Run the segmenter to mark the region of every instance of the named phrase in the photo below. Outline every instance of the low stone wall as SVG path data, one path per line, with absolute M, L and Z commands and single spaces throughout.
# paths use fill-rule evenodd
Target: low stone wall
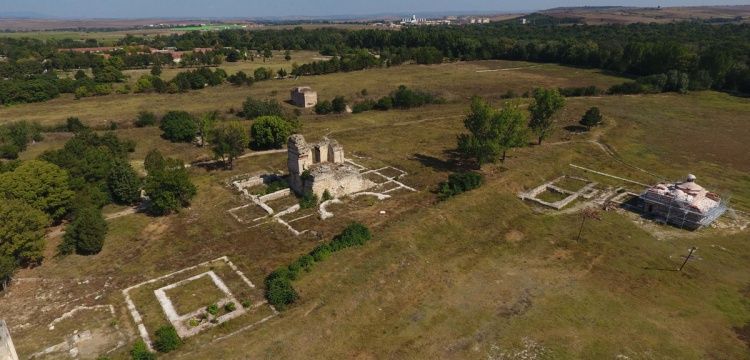
M 16 352 L 8 329 L 6 324 L 4 320 L 0 320 L 0 360 L 19 360 L 18 356 Z
M 265 203 L 271 201 L 283 198 L 288 196 L 291 195 L 291 189 L 287 188 L 288 189 L 283 189 L 272 193 L 261 196 L 259 198 L 260 201 Z

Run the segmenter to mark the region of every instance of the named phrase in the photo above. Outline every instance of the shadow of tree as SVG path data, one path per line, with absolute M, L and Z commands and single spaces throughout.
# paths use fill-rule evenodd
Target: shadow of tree
M 471 170 L 475 167 L 470 163 L 463 161 L 461 156 L 456 149 L 451 150 L 445 150 L 444 153 L 446 160 L 425 154 L 416 153 L 412 155 L 413 159 L 418 161 L 423 165 L 440 172 L 458 172 Z

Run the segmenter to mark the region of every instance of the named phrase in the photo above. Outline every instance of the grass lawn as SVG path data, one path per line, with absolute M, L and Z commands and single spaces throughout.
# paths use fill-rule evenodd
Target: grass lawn
M 216 286 L 211 278 L 206 275 L 165 292 L 172 302 L 178 315 L 184 315 L 216 303 L 227 296 Z

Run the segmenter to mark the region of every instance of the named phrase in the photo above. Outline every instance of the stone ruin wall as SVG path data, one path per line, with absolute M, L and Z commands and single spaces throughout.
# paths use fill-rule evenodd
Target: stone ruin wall
M 8 329 L 4 320 L 0 320 L 0 360 L 19 360 L 18 356 L 16 352 Z

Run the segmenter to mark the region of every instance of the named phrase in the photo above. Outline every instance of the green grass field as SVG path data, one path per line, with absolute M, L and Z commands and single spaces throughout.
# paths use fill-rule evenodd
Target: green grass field
M 505 91 L 521 93 L 537 86 L 607 86 L 624 80 L 594 71 L 551 65 L 490 61 L 423 66 L 413 65 L 261 83 L 248 88 L 225 86 L 177 95 L 126 95 L 76 100 L 67 98 L 0 109 L 2 119 L 26 119 L 51 124 L 75 114 L 91 125 L 130 120 L 141 108 L 159 112 L 180 108 L 195 112 L 238 107 L 246 96 L 286 98 L 292 85 L 313 85 L 322 100 L 340 94 L 354 99 L 363 87 L 374 98 L 388 93 L 400 84 L 441 94 L 449 103 L 409 110 L 326 116 L 302 115 L 303 133 L 311 141 L 329 133 L 343 145 L 347 155 L 370 167 L 395 166 L 409 173 L 400 180 L 420 191 L 400 194 L 382 202 L 355 201 L 333 208 L 338 214 L 330 220 L 305 222 L 315 233 L 295 237 L 279 224 L 250 228 L 235 221 L 225 210 L 244 203 L 226 184 L 226 179 L 239 174 L 285 170 L 285 153 L 240 159 L 231 171 L 190 170 L 199 191 L 190 208 L 163 219 L 134 214 L 112 220 L 102 253 L 94 256 L 53 257 L 58 237 L 48 241 L 48 256 L 41 266 L 19 272 L 18 278 L 45 278 L 45 283 L 16 283 L 0 303 L 22 358 L 34 351 L 49 321 L 75 305 L 71 298 L 116 305 L 119 324 L 136 337 L 120 291 L 134 284 L 226 254 L 260 288 L 267 273 L 309 251 L 356 219 L 372 228 L 375 238 L 365 246 L 340 251 L 293 282 L 301 297 L 298 303 L 274 319 L 225 339 L 218 338 L 258 319 L 239 319 L 188 340 L 182 349 L 162 358 L 201 359 L 287 358 L 291 359 L 378 358 L 512 359 L 519 351 L 550 359 L 748 359 L 750 327 L 750 276 L 748 264 L 750 232 L 736 228 L 711 228 L 690 232 L 651 223 L 627 212 L 603 211 L 601 221 L 588 221 L 580 242 L 576 241 L 581 219 L 575 211 L 549 212 L 517 198 L 516 193 L 565 174 L 585 177 L 607 186 L 637 187 L 572 169 L 572 163 L 650 184 L 659 180 L 635 167 L 675 180 L 693 172 L 705 187 L 730 195 L 734 207 L 750 211 L 750 161 L 745 143 L 749 129 L 750 100 L 716 92 L 571 98 L 557 119 L 555 136 L 540 146 L 530 146 L 510 151 L 508 161 L 481 168 L 487 182 L 480 188 L 439 203 L 432 190 L 457 167 L 451 157 L 471 95 L 482 95 L 498 106 Z M 139 142 L 132 161 L 140 161 L 152 147 L 187 161 L 210 157 L 208 150 L 164 141 L 156 128 L 116 130 L 119 135 Z M 590 106 L 600 107 L 605 124 L 588 133 L 567 132 Z M 67 136 L 60 133 L 32 146 L 23 156 L 28 159 L 46 149 L 62 146 Z M 698 257 L 681 272 L 674 272 L 691 246 L 698 246 Z M 71 279 L 89 283 L 57 289 Z M 127 348 L 120 348 L 111 358 L 127 358 Z M 520 68 L 506 71 L 476 73 L 479 69 Z

